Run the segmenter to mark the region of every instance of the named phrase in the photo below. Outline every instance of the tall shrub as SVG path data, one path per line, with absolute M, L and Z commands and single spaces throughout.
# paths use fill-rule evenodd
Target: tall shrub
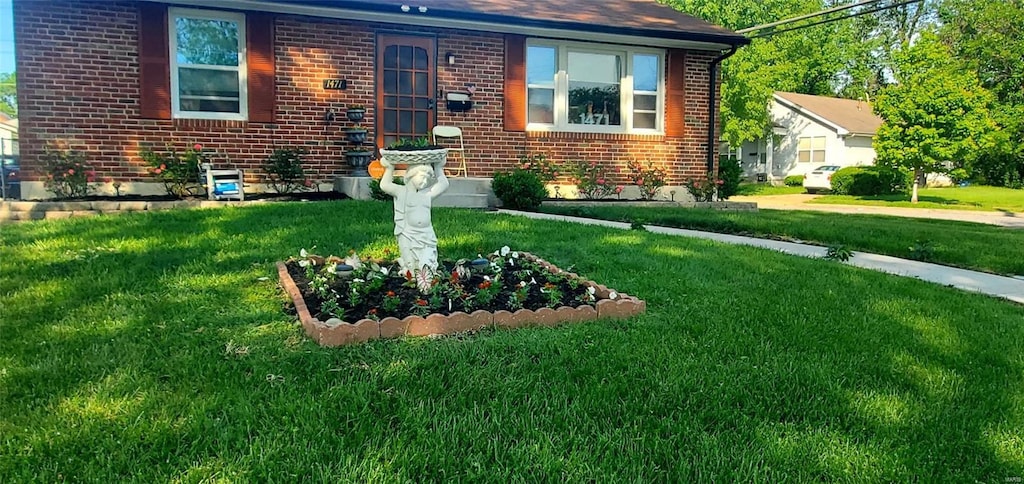
M 719 160 L 719 178 L 722 182 L 718 188 L 718 193 L 719 199 L 727 199 L 737 193 L 742 177 L 742 168 L 738 159 L 734 157 Z

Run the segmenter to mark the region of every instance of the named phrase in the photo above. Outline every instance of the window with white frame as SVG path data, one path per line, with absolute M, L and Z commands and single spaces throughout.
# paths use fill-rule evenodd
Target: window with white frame
M 584 44 L 541 41 L 529 41 L 527 48 L 527 117 L 529 130 L 573 131 L 580 132 L 662 132 L 664 123 L 663 101 L 664 97 L 664 52 L 657 50 L 608 47 Z
M 168 15 L 170 55 L 172 111 L 175 118 L 186 118 L 243 120 L 247 118 L 245 47 L 245 15 L 240 13 L 171 8 Z
M 798 139 L 798 162 L 805 163 L 810 162 L 817 163 L 821 163 L 825 162 L 825 155 L 826 137 L 802 137 Z

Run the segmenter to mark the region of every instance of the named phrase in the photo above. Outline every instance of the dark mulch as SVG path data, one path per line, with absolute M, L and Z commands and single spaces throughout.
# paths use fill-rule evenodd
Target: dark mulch
M 478 310 L 494 311 L 505 310 L 512 312 L 522 308 L 534 310 L 544 307 L 557 308 L 562 306 L 577 307 L 596 303 L 581 279 L 575 279 L 565 274 L 554 274 L 535 263 L 518 258 L 514 266 L 507 265 L 507 260 L 494 256 L 493 260 L 503 267 L 500 273 L 487 269 L 474 273 L 468 278 L 460 278 L 454 275 L 455 261 L 442 261 L 432 289 L 428 294 L 422 294 L 408 274 L 401 274 L 396 263 L 380 263 L 390 270 L 388 275 L 372 274 L 368 264 L 348 277 L 329 278 L 328 291 L 317 292 L 311 287 L 306 268 L 300 267 L 297 260 L 288 260 L 285 265 L 301 293 L 311 315 L 322 321 L 337 316 L 338 310 L 331 314 L 324 308 L 325 298 L 321 296 L 326 292 L 344 312 L 343 320 L 353 323 L 363 318 L 378 319 L 389 317 L 403 318 L 412 315 L 442 314 L 447 315 L 457 311 L 468 313 Z M 511 305 L 512 300 L 519 300 L 521 305 Z M 314 269 L 321 275 L 322 265 Z

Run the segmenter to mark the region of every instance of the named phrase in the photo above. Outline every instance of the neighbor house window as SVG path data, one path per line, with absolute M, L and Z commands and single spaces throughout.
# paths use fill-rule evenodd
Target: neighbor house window
M 798 139 L 798 161 L 802 163 L 812 162 L 815 163 L 821 163 L 825 162 L 825 153 L 826 137 L 803 137 Z
M 188 118 L 245 120 L 247 116 L 245 49 L 245 15 L 238 13 L 170 8 L 168 12 L 172 103 L 174 118 Z
M 527 45 L 527 70 L 528 130 L 541 130 L 592 132 L 659 132 L 663 130 L 664 66 L 664 55 L 662 51 L 627 48 L 603 47 L 585 44 L 532 41 Z

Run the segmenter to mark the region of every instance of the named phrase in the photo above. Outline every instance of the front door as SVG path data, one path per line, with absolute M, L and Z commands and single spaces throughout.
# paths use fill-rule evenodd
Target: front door
M 390 34 L 378 34 L 377 45 L 377 104 L 379 108 L 377 119 L 377 148 L 383 148 L 403 138 L 413 140 L 429 136 L 434 123 L 435 91 L 435 49 L 434 39 L 430 37 L 406 36 Z

